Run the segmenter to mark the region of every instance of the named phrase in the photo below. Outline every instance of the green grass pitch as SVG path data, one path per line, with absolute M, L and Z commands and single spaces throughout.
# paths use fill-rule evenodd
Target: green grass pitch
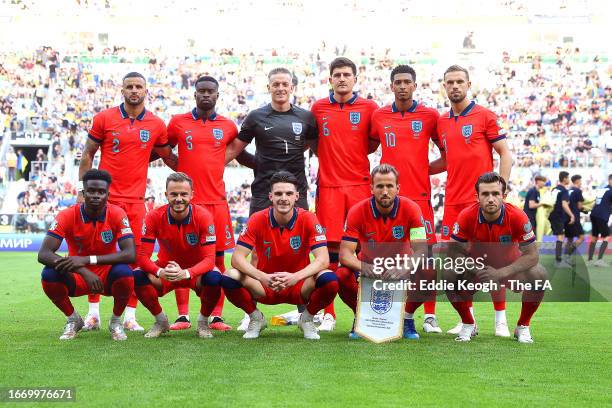
M 476 304 L 476 314 L 481 334 L 470 343 L 456 343 L 450 335 L 422 335 L 420 341 L 401 341 L 380 345 L 346 339 L 352 320 L 348 307 L 337 301 L 338 325 L 333 333 L 323 333 L 319 342 L 305 341 L 296 327 L 268 327 L 257 340 L 243 340 L 239 332 L 219 333 L 211 340 L 197 339 L 194 330 L 173 333 L 160 339 L 146 339 L 140 334 L 128 333 L 128 342 L 111 342 L 106 326 L 111 308 L 110 298 L 102 299 L 103 328 L 100 332 L 82 333 L 72 342 L 58 341 L 65 319 L 45 296 L 40 285 L 40 267 L 33 253 L 2 253 L 0 257 L 2 284 L 0 295 L 1 358 L 0 387 L 75 387 L 78 406 L 165 406 L 191 403 L 202 406 L 287 407 L 334 406 L 346 407 L 379 406 L 611 406 L 610 377 L 612 370 L 610 347 L 612 307 L 609 303 L 544 303 L 532 321 L 535 344 L 526 345 L 493 336 L 493 309 L 489 302 Z M 458 321 L 448 302 L 438 304 L 438 317 L 443 329 L 448 329 Z M 226 301 L 225 319 L 235 327 L 243 313 Z M 174 295 L 164 297 L 162 305 L 171 319 L 176 317 Z M 138 319 L 147 329 L 154 320 L 145 308 L 139 307 Z M 288 306 L 263 306 L 262 310 L 268 319 L 276 313 L 290 310 Z M 519 303 L 508 303 L 508 317 L 512 330 L 518 314 Z M 86 297 L 73 300 L 83 316 L 86 312 Z M 197 298 L 192 294 L 190 307 L 192 318 L 198 315 Z M 419 309 L 417 319 L 419 330 L 423 312 Z

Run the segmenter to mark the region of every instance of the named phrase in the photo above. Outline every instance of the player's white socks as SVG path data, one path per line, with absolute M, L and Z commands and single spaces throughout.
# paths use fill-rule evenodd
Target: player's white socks
M 435 320 L 435 314 L 424 314 L 424 318 L 423 319 L 425 320 L 429 318 L 434 318 Z
M 314 315 L 307 311 L 309 310 L 305 310 L 302 312 L 303 318 L 306 321 L 313 321 Z
M 110 318 L 111 323 L 115 323 L 120 324 L 120 322 L 121 316 L 117 316 L 113 314 L 112 313 L 111 320 Z
M 159 313 L 159 314 L 154 316 L 156 321 L 156 322 L 160 323 L 166 321 L 167 321 L 167 317 L 163 311 Z
M 496 309 L 495 314 L 495 319 L 496 323 L 508 322 L 507 321 L 506 316 L 506 312 L 505 310 L 497 311 Z
M 69 317 L 68 315 L 67 319 L 70 321 L 78 320 L 79 315 L 75 308 L 73 312 Z
M 406 313 L 405 312 L 404 319 L 408 319 L 410 320 L 414 319 L 414 314 L 412 313 Z
M 197 320 L 199 321 L 197 322 L 207 322 L 208 324 L 209 318 L 210 317 L 206 317 L 204 316 L 200 313 Z
M 262 312 L 257 309 L 256 308 L 253 312 L 248 315 L 250 319 L 259 319 L 259 320 L 263 319 L 263 315 Z
M 100 307 L 99 306 L 99 302 L 91 303 L 90 301 L 89 305 L 89 309 L 88 314 L 90 315 L 94 315 L 99 316 L 100 313 L 99 312 Z
M 136 318 L 135 314 L 136 310 L 136 308 L 131 307 L 127 306 L 125 309 L 124 316 L 124 321 L 133 320 L 137 319 Z

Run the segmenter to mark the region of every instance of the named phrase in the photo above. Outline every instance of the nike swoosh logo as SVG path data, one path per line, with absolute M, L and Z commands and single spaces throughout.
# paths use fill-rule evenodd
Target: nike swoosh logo
M 263 241 L 264 245 L 270 244 L 273 242 L 269 241 L 264 241 L 266 240 Z
M 387 129 L 392 127 L 390 125 L 386 125 L 385 127 L 384 125 L 384 129 Z
M 273 126 L 270 127 L 264 126 L 264 130 L 266 130 L 266 131 L 273 128 Z
M 376 232 L 369 232 L 364 235 L 368 236 L 372 236 L 376 234 Z

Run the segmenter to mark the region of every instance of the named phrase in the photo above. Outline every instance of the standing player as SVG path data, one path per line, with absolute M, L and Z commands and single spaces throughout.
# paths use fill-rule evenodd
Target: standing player
M 407 198 L 398 196 L 400 188 L 398 181 L 398 173 L 394 167 L 388 164 L 381 164 L 371 171 L 371 198 L 365 199 L 351 207 L 348 214 L 344 234 L 340 248 L 340 261 L 342 265 L 336 272 L 339 282 L 339 296 L 356 313 L 358 286 L 358 277 L 362 273 L 367 277 L 373 277 L 370 271 L 364 270 L 365 266 L 372 263 L 372 256 L 380 256 L 390 246 L 392 252 L 386 257 L 394 257 L 402 247 L 401 243 L 408 243 L 410 247 L 408 254 L 418 258 L 426 253 L 426 234 L 419 205 Z M 413 339 L 420 338 L 415 328 L 413 314 L 423 301 L 406 301 L 404 328 L 404 338 Z M 349 334 L 350 339 L 358 338 L 353 328 Z M 370 248 L 370 243 L 385 243 L 378 247 Z M 357 246 L 361 246 L 361 252 L 356 256 Z
M 395 96 L 395 101 L 391 105 L 381 108 L 374 112 L 372 119 L 371 138 L 382 145 L 382 154 L 381 163 L 387 163 L 395 167 L 399 175 L 398 184 L 403 186 L 399 194 L 412 200 L 419 205 L 422 214 L 429 247 L 429 256 L 433 253 L 431 248 L 437 241 L 435 236 L 433 210 L 431 204 L 431 186 L 429 176 L 429 147 L 431 139 L 442 150 L 441 145 L 438 141 L 436 128 L 439 115 L 436 110 L 424 106 L 413 99 L 413 94 L 417 86 L 416 81 L 416 73 L 412 67 L 405 65 L 399 65 L 391 71 L 391 89 Z M 431 332 L 442 333 L 435 316 L 435 299 L 424 303 L 424 319 L 423 328 L 425 332 Z
M 117 107 L 104 110 L 94 117 L 79 167 L 79 180 L 92 167 L 94 156 L 100 148 L 101 154 L 99 168 L 108 171 L 114 179 L 110 189 L 109 202 L 123 208 L 127 214 L 134 233 L 136 247 L 140 245 L 141 228 L 145 213 L 144 199 L 149 159 L 152 152 L 161 157 L 172 168 L 176 168 L 176 159 L 167 143 L 167 134 L 164 122 L 144 107 L 147 91 L 145 78 L 138 72 L 130 72 L 123 78 L 122 91 L 124 102 Z M 89 299 L 89 311 L 85 321 L 85 330 L 94 330 L 99 328 L 99 295 L 91 295 Z M 126 309 L 123 324 L 126 329 L 141 331 L 145 330 L 136 322 L 135 312 L 137 303 L 136 295 L 133 295 Z M 79 190 L 83 189 L 79 182 Z
M 376 143 L 370 142 L 371 118 L 373 113 L 378 107 L 374 101 L 362 98 L 353 91 L 357 78 L 357 67 L 349 58 L 339 57 L 331 61 L 329 82 L 332 88 L 328 97 L 319 100 L 314 103 L 311 110 L 316 119 L 319 132 L 316 150 L 319 160 L 316 202 L 316 213 L 325 231 L 328 241 L 330 268 L 335 271 L 338 266 L 338 254 L 345 220 L 349 209 L 358 202 L 370 196 L 370 166 L 368 154 L 376 150 Z M 319 330 L 332 330 L 335 326 L 335 312 L 332 304 L 325 311 L 324 317 Z
M 584 199 L 581 188 L 582 182 L 582 177 L 579 175 L 573 175 L 571 178 L 572 185 L 568 191 L 569 201 L 569 207 L 574 217 L 574 222 L 570 224 L 569 223 L 565 225 L 565 234 L 567 238 L 566 251 L 565 251 L 568 263 L 573 264 L 571 258 L 573 254 L 580 246 L 584 240 L 584 231 L 580 221 L 580 216 L 583 206 Z M 575 237 L 577 241 L 573 241 Z
M 519 281 L 524 284 L 528 283 L 532 285 L 530 290 L 523 290 L 521 311 L 514 334 L 520 343 L 533 343 L 529 327 L 531 318 L 538 308 L 544 295 L 543 289 L 536 282 L 543 282 L 547 275 L 545 269 L 538 263 L 539 257 L 535 236 L 527 216 L 519 208 L 503 201 L 506 191 L 506 182 L 496 173 L 490 172 L 481 175 L 475 185 L 478 201 L 465 209 L 460 213 L 453 228 L 451 253 L 458 251 L 460 256 L 467 255 L 475 259 L 481 257 L 486 259 L 484 268 L 459 274 L 454 270 L 447 271 L 447 278 L 450 283 L 462 279 L 470 282 L 495 283 L 513 287 L 508 280 Z M 455 340 L 460 341 L 470 341 L 475 331 L 475 323 L 474 318 L 463 298 L 467 297 L 471 298 L 472 292 L 460 294 L 454 291 L 447 291 L 450 300 L 462 319 L 462 328 Z
M 555 203 L 553 209 L 548 218 L 549 219 L 553 235 L 557 237 L 555 249 L 555 266 L 559 268 L 568 268 L 572 266 L 564 261 L 562 257 L 563 242 L 565 238 L 565 226 L 575 223 L 575 218 L 569 206 L 569 196 L 567 188 L 570 180 L 569 173 L 562 170 L 559 174 L 559 183 L 551 190 Z
M 498 153 L 500 158 L 499 171 L 504 180 L 509 180 L 513 160 L 504 132 L 498 125 L 495 113 L 468 99 L 467 94 L 471 84 L 468 71 L 464 68 L 453 64 L 444 73 L 444 87 L 450 102 L 451 108 L 449 113 L 440 116 L 437 129 L 439 138 L 443 145 L 442 157 L 432 164 L 432 174 L 447 169 L 446 193 L 441 238 L 448 241 L 453 226 L 459 213 L 465 208 L 474 203 L 474 195 L 471 187 L 482 173 L 493 171 L 493 163 L 492 148 Z M 499 293 L 491 293 L 495 311 L 495 335 L 509 338 L 505 309 L 505 295 L 503 291 Z M 457 326 L 447 332 L 456 335 L 462 327 L 460 322 Z M 469 305 L 472 314 L 474 309 Z
M 609 268 L 609 264 L 603 259 L 605 253 L 608 245 L 609 227 L 609 221 L 612 210 L 612 173 L 608 178 L 608 185 L 604 188 L 597 191 L 595 204 L 590 214 L 590 218 L 592 225 L 592 235 L 589 247 L 588 261 L 590 265 L 605 268 Z M 603 239 L 598 254 L 598 259 L 593 262 L 593 258 L 599 236 Z
M 316 141 L 317 131 L 315 119 L 311 113 L 290 103 L 294 88 L 293 77 L 290 71 L 285 68 L 276 68 L 269 71 L 267 88 L 271 95 L 271 103 L 263 107 L 250 112 L 243 123 L 239 135 L 228 146 L 226 152 L 226 164 L 241 154 L 243 164 L 254 169 L 255 178 L 251 186 L 252 197 L 250 203 L 249 216 L 272 205 L 269 199 L 269 186 L 271 176 L 281 170 L 289 171 L 297 178 L 299 195 L 297 206 L 308 211 L 307 193 L 308 185 L 306 177 L 304 151 Z M 254 157 L 243 151 L 254 138 L 256 146 L 256 152 Z M 248 316 L 245 316 L 237 330 L 245 330 L 248 324 Z M 252 252 L 252 258 L 256 264 L 256 252 Z
M 303 332 L 306 339 L 318 340 L 320 338 L 313 320 L 314 315 L 332 302 L 338 291 L 338 282 L 334 273 L 326 269 L 329 264 L 325 235 L 314 214 L 299 208 L 295 208 L 295 203 L 299 199 L 298 180 L 289 172 L 281 171 L 271 176 L 269 198 L 273 205 L 252 215 L 240 237 L 232 257 L 232 268 L 222 279 L 222 284 L 228 299 L 250 316 L 248 327 L 243 337 L 248 339 L 257 338 L 266 325 L 263 314 L 257 309 L 254 301 L 265 304 L 291 303 L 295 305 L 306 304 L 306 308 L 299 318 L 298 325 Z M 259 255 L 257 265 L 253 265 L 246 259 L 254 247 Z M 310 260 L 311 252 L 315 259 Z
M 166 181 L 166 195 L 168 204 L 158 208 L 147 214 L 143 229 L 142 243 L 138 256 L 139 269 L 134 272 L 135 290 L 139 300 L 155 316 L 155 323 L 144 337 L 154 338 L 169 330 L 170 326 L 167 317 L 160 306 L 158 298 L 173 290 L 185 288 L 194 290 L 200 296 L 201 304 L 197 333 L 200 338 L 211 338 L 212 334 L 209 324 L 209 318 L 221 294 L 221 275 L 218 270 L 214 269 L 216 236 L 213 216 L 203 207 L 190 204 L 194 194 L 192 181 L 186 174 L 178 172 L 169 175 Z M 157 262 L 151 259 L 156 239 L 160 245 Z
M 127 215 L 120 207 L 107 203 L 112 178 L 107 171 L 89 170 L 83 175 L 84 191 L 84 203 L 75 205 L 60 212 L 51 226 L 43 242 L 37 260 L 46 266 L 42 272 L 42 286 L 45 293 L 51 300 L 67 317 L 67 322 L 60 340 L 72 340 L 84 325 L 84 321 L 74 308 L 69 298 L 92 294 L 103 294 L 114 298 L 113 312 L 109 325 L 112 340 L 126 340 L 127 337 L 121 324 L 120 318 L 134 289 L 133 273 L 128 264 L 133 263 L 136 257 L 133 237 Z M 63 257 L 56 254 L 63 239 L 67 240 L 69 256 Z M 118 244 L 121 251 L 115 250 Z
M 540 189 L 542 189 L 546 182 L 546 177 L 538 175 L 534 179 L 535 183 L 534 187 L 530 188 L 526 194 L 524 206 L 523 210 L 529 218 L 531 224 L 534 231 L 537 235 L 537 227 L 536 216 L 537 208 L 541 207 L 543 203 L 540 203 Z
M 222 274 L 225 270 L 224 258 L 226 250 L 234 247 L 234 237 L 223 177 L 225 162 L 226 147 L 237 137 L 237 128 L 233 121 L 216 113 L 215 108 L 219 93 L 217 80 L 209 76 L 202 76 L 196 81 L 194 95 L 196 107 L 189 112 L 172 117 L 168 125 L 168 139 L 171 146 L 178 145 L 178 171 L 185 173 L 193 180 L 194 188 L 193 204 L 200 205 L 211 213 L 215 221 L 216 245 L 215 264 Z M 170 328 L 174 330 L 188 329 L 190 325 L 189 314 L 189 288 L 177 288 L 175 292 L 179 315 L 178 319 Z M 223 295 L 220 296 L 219 303 L 213 312 L 210 327 L 215 330 L 227 331 L 232 329 L 222 320 Z

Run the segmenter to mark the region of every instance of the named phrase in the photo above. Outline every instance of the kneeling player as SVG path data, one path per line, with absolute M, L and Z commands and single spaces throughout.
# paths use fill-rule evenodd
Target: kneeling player
M 146 215 L 142 238 L 142 243 L 138 256 L 138 263 L 141 269 L 134 272 L 135 290 L 138 299 L 155 316 L 155 323 L 144 336 L 150 338 L 158 337 L 170 329 L 168 319 L 162 309 L 158 298 L 177 288 L 190 288 L 196 292 L 202 301 L 198 321 L 197 335 L 201 338 L 212 338 L 212 332 L 209 326 L 209 318 L 221 294 L 221 275 L 218 270 L 214 270 L 216 237 L 213 217 L 207 210 L 199 206 L 190 204 L 193 194 L 192 180 L 185 174 L 180 172 L 169 175 L 166 181 L 166 196 L 169 203 L 150 212 Z M 160 245 L 157 262 L 152 262 L 151 257 L 156 239 Z
M 374 256 L 379 257 L 387 252 L 386 257 L 393 257 L 397 254 L 404 253 L 423 259 L 427 252 L 426 241 L 426 233 L 419 204 L 405 197 L 399 196 L 398 174 L 395 168 L 388 164 L 382 164 L 371 171 L 371 197 L 356 204 L 349 210 L 344 233 L 340 247 L 340 261 L 342 265 L 336 272 L 339 282 L 339 296 L 356 313 L 358 289 L 358 277 L 362 274 L 367 277 L 382 278 L 372 274 L 370 265 Z M 413 316 L 416 309 L 426 300 L 431 300 L 432 293 L 419 293 L 413 292 L 409 297 L 405 307 L 404 338 L 418 339 Z M 413 273 L 411 277 L 421 279 L 426 271 L 420 270 Z M 348 335 L 352 339 L 358 338 L 353 329 Z M 361 252 L 356 256 L 357 246 L 361 245 Z
M 222 285 L 227 298 L 235 305 L 249 314 L 250 320 L 248 327 L 243 337 L 248 339 L 257 338 L 266 325 L 263 314 L 258 310 L 254 302 L 265 304 L 274 304 L 287 303 L 297 305 L 306 304 L 306 310 L 301 314 L 298 324 L 306 339 L 320 339 L 312 317 L 332 302 L 338 291 L 338 282 L 335 274 L 327 269 L 329 262 L 326 239 L 323 230 L 314 214 L 294 206 L 300 195 L 297 190 L 298 180 L 290 172 L 280 171 L 273 175 L 270 180 L 271 188 L 269 195 L 272 206 L 252 215 L 240 237 L 232 257 L 232 268 L 222 279 Z M 258 256 L 257 267 L 252 265 L 246 258 L 254 248 Z M 312 251 L 314 258 L 311 262 L 309 255 Z
M 463 210 L 459 215 L 451 236 L 450 254 L 456 257 L 466 255 L 475 259 L 482 258 L 486 267 L 457 275 L 455 271 L 447 270 L 446 279 L 456 284 L 462 280 L 469 282 L 491 283 L 517 289 L 518 285 L 512 281 L 531 285 L 531 289 L 522 291 L 522 308 L 514 335 L 520 343 L 532 343 L 529 324 L 544 295 L 541 283 L 546 280 L 547 274 L 545 270 L 539 263 L 539 256 L 535 236 L 527 215 L 519 208 L 504 202 L 506 183 L 497 173 L 491 172 L 480 176 L 476 184 L 478 202 Z M 474 291 L 447 290 L 449 299 L 461 317 L 463 326 L 455 340 L 460 341 L 470 341 L 474 332 L 474 319 L 465 300 L 471 300 Z
M 45 265 L 42 274 L 42 286 L 45 293 L 60 310 L 67 316 L 67 323 L 60 340 L 72 340 L 84 325 L 84 321 L 74 308 L 69 298 L 93 294 L 101 294 L 114 297 L 113 315 L 110 320 L 109 329 L 113 340 L 126 340 L 127 338 L 120 320 L 134 287 L 133 273 L 128 264 L 135 262 L 135 247 L 131 228 L 126 214 L 120 207 L 107 203 L 111 178 L 107 171 L 88 170 L 83 177 L 84 189 L 84 203 L 75 205 L 60 212 L 47 233 L 38 255 L 38 261 Z M 63 257 L 56 254 L 63 239 L 67 240 L 69 256 Z M 118 243 L 120 251 L 115 251 Z

